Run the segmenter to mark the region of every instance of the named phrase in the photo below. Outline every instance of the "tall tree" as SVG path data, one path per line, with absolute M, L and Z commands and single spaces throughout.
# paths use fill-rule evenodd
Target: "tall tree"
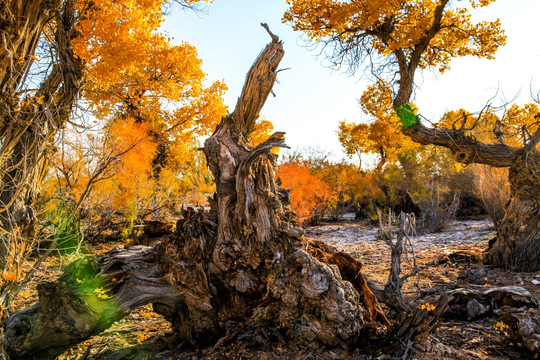
M 0 50 L 0 269 L 4 275 L 0 285 L 0 313 L 2 317 L 16 290 L 13 281 L 7 282 L 8 274 L 15 274 L 15 281 L 19 273 L 19 264 L 30 248 L 37 220 L 34 205 L 40 182 L 45 172 L 47 159 L 56 133 L 69 118 L 84 78 L 82 62 L 74 56 L 71 40 L 76 36 L 75 25 L 76 17 L 75 2 L 70 0 L 61 1 L 23 0 L 7 1 L 0 1 L 0 35 L 2 39 Z M 52 54 L 43 65 L 35 54 L 42 44 Z M 4 336 L 0 333 L 0 358 L 3 358 Z M 44 42 L 44 34 L 49 42 Z
M 31 236 L 35 218 L 32 207 L 44 169 L 47 153 L 56 133 L 69 118 L 74 103 L 78 98 L 83 79 L 83 69 L 82 62 L 74 56 L 71 40 L 76 36 L 75 28 L 76 14 L 74 1 L 4 1 L 0 4 L 3 21 L 0 23 L 4 46 L 0 49 L 0 98 L 0 143 L 2 147 L 0 161 L 0 215 L 2 230 L 25 237 Z M 45 32 L 49 42 L 47 47 L 53 54 L 47 61 L 48 68 L 34 77 L 39 60 L 35 55 L 38 45 L 42 44 Z M 3 252 L 1 259 L 8 259 Z
M 540 156 L 537 150 L 540 134 L 535 121 L 527 121 L 524 116 L 519 123 L 522 129 L 521 144 L 505 142 L 504 132 L 512 127 L 501 127 L 502 122 L 494 121 L 493 131 L 499 135 L 496 142 L 483 142 L 465 133 L 465 128 L 457 126 L 450 129 L 428 128 L 421 123 L 409 104 L 413 91 L 416 71 L 428 68 L 436 68 L 442 72 L 448 69 L 452 58 L 469 55 L 492 59 L 496 51 L 507 40 L 498 21 L 483 21 L 473 25 L 468 9 L 452 4 L 450 0 L 393 1 L 382 1 L 288 0 L 289 8 L 284 17 L 296 30 L 303 31 L 309 38 L 326 46 L 328 57 L 334 64 L 346 66 L 353 71 L 362 66 L 368 66 L 378 78 L 384 78 L 393 88 L 393 107 L 402 121 L 403 133 L 418 143 L 439 145 L 451 150 L 457 161 L 464 163 L 480 163 L 495 167 L 508 167 L 511 186 L 511 199 L 497 228 L 497 239 L 490 249 L 488 259 L 493 265 L 524 271 L 540 270 L 540 179 L 538 170 Z M 472 7 L 488 6 L 494 0 L 469 0 Z

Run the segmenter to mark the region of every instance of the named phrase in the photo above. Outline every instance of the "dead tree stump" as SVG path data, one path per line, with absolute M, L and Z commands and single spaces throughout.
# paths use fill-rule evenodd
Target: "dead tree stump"
M 284 54 L 282 43 L 263 24 L 273 39 L 261 53 L 248 73 L 242 93 L 233 112 L 223 117 L 214 134 L 205 142 L 204 151 L 216 184 L 216 191 L 209 214 L 188 208 L 178 222 L 176 233 L 163 245 L 117 250 L 100 259 L 87 258 L 69 266 L 58 283 L 49 283 L 40 287 L 40 304 L 14 313 L 9 320 L 6 334 L 10 355 L 15 358 L 29 357 L 39 353 L 52 357 L 64 349 L 103 330 L 138 306 L 149 303 L 170 321 L 175 332 L 182 339 L 198 346 L 210 345 L 239 334 L 271 333 L 290 347 L 316 341 L 326 345 L 347 347 L 359 340 L 365 321 L 386 321 L 373 296 L 359 277 L 342 271 L 358 271 L 360 266 L 341 254 L 333 254 L 332 267 L 320 262 L 308 252 L 302 242 L 302 230 L 294 226 L 288 206 L 291 194 L 274 183 L 275 156 L 270 151 L 273 147 L 285 147 L 283 133 L 276 133 L 256 148 L 248 146 L 248 138 L 276 79 L 278 66 Z M 344 279 L 358 282 L 356 287 Z

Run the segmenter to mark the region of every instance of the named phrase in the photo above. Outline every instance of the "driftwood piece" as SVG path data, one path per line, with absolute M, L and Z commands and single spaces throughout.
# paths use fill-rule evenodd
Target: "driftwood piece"
M 145 237 L 149 238 L 153 238 L 160 237 L 172 234 L 174 227 L 174 223 L 165 221 L 153 220 L 145 220 L 143 223 L 143 233 Z
M 492 315 L 494 310 L 507 306 L 514 308 L 536 308 L 540 307 L 540 302 L 529 293 L 525 288 L 517 286 L 506 286 L 502 287 L 498 287 L 478 289 L 457 289 L 452 291 L 448 294 L 451 298 L 448 309 L 445 316 L 464 320 L 473 320 L 483 316 Z

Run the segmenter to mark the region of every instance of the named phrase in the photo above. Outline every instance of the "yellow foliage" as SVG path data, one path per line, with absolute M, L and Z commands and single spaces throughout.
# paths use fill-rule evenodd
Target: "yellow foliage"
M 250 135 L 250 145 L 255 147 L 263 142 L 269 138 L 274 128 L 273 124 L 270 121 L 262 119 L 254 123 L 254 129 Z
M 164 19 L 162 8 L 164 0 L 121 0 L 112 2 L 108 0 L 96 0 L 91 5 L 82 3 L 79 6 L 85 6 L 85 15 L 76 26 L 80 35 L 73 40 L 73 47 L 77 56 L 85 61 L 87 73 L 83 95 L 98 118 L 106 118 L 112 115 L 119 109 L 121 113 L 143 119 L 149 124 L 152 131 L 161 132 L 182 123 L 181 129 L 189 128 L 201 134 L 206 134 L 214 128 L 225 110 L 221 97 L 226 88 L 222 82 L 216 82 L 207 87 L 203 85 L 205 75 L 201 68 L 202 61 L 198 59 L 196 48 L 186 42 L 176 46 L 170 45 L 170 39 L 158 31 Z M 166 106 L 168 102 L 174 102 L 176 110 L 168 110 Z M 191 0 L 185 2 L 198 2 Z
M 361 154 L 366 154 L 372 151 L 371 150 L 369 139 L 369 125 L 360 123 L 362 124 L 349 123 L 345 121 L 341 121 L 337 131 L 339 140 L 346 153 L 349 157 L 356 154 L 359 158 L 359 166 L 361 169 Z
M 510 327 L 505 323 L 502 321 L 497 321 L 493 326 L 493 328 L 506 336 L 509 336 L 509 332 L 508 331 Z
M 142 334 L 137 338 L 137 343 L 141 343 L 145 341 L 146 340 L 151 337 L 150 335 Z
M 498 143 L 503 142 L 510 146 L 519 147 L 524 145 L 532 135 L 538 130 L 540 122 L 540 109 L 538 104 L 532 103 L 522 105 L 514 104 L 507 110 L 502 118 L 489 108 L 485 111 L 479 114 L 474 114 L 462 109 L 454 111 L 450 111 L 443 115 L 437 126 L 441 128 L 456 129 L 464 131 L 467 135 L 472 135 L 478 140 L 487 143 Z
M 387 163 L 395 163 L 398 159 L 398 155 L 418 148 L 420 146 L 401 133 L 401 127 L 398 121 L 399 120 L 392 106 L 392 97 L 391 89 L 381 80 L 367 88 L 360 100 L 361 108 L 374 120 L 369 124 L 360 124 L 348 123 L 344 121 L 340 122 L 338 132 L 339 140 L 345 151 L 349 156 L 353 154 L 364 154 L 373 153 L 379 155 L 379 169 Z
M 125 207 L 135 199 L 137 200 L 150 194 L 152 190 L 148 185 L 152 169 L 151 164 L 156 148 L 148 133 L 148 126 L 145 124 L 137 123 L 132 119 L 128 119 L 124 121 L 116 121 L 112 124 L 111 131 L 111 141 L 113 141 L 115 147 L 119 148 L 122 152 L 127 151 L 120 158 L 122 164 L 113 181 L 118 189 L 117 194 L 113 201 L 113 206 L 118 207 Z
M 428 303 L 424 304 L 423 303 L 420 307 L 420 309 L 425 310 L 428 312 L 434 311 L 436 309 L 435 305 Z
M 473 55 L 478 57 L 493 58 L 498 47 L 504 44 L 506 39 L 500 26 L 500 20 L 479 22 L 473 25 L 468 10 L 443 0 L 377 0 L 367 1 L 349 0 L 345 1 L 327 0 L 286 0 L 289 7 L 284 16 L 283 21 L 291 24 L 294 30 L 301 31 L 314 41 L 338 43 L 349 49 L 355 48 L 372 49 L 376 52 L 369 55 L 372 60 L 378 55 L 383 56 L 393 55 L 405 57 L 407 62 L 415 56 L 418 50 L 423 50 L 419 62 L 419 68 L 437 67 L 441 72 L 448 69 L 451 58 L 468 55 Z M 433 31 L 432 26 L 438 6 L 443 6 L 441 26 L 429 43 L 425 43 L 426 35 Z M 487 6 L 493 0 L 473 0 L 468 1 L 476 7 Z

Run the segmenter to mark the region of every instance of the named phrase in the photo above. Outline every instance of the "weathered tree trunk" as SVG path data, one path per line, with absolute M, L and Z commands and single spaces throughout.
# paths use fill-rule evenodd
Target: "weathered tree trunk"
M 272 39 L 251 68 L 234 112 L 224 117 L 213 135 L 206 141 L 204 150 L 216 183 L 216 193 L 209 213 L 186 209 L 177 224 L 177 231 L 163 247 L 129 249 L 125 252 L 114 252 L 97 261 L 87 260 L 71 266 L 56 285 L 42 285 L 40 289 L 40 304 L 13 314 L 8 323 L 7 336 L 10 353 L 15 357 L 31 356 L 39 351 L 49 356 L 102 330 L 137 306 L 152 302 L 155 311 L 164 315 L 180 338 L 198 346 L 209 345 L 241 333 L 245 337 L 271 334 L 291 347 L 314 341 L 333 346 L 347 346 L 357 341 L 366 322 L 387 322 L 359 271 L 361 264 L 345 254 L 327 253 L 329 265 L 319 262 L 308 251 L 302 240 L 302 231 L 291 223 L 291 214 L 287 207 L 291 194 L 274 183 L 274 165 L 276 158 L 270 151 L 274 146 L 285 146 L 283 133 L 276 133 L 255 149 L 247 145 L 247 139 L 276 78 L 278 65 L 283 55 L 282 43 L 270 32 Z M 58 335 L 53 338 L 46 335 L 53 332 Z M 354 281 L 354 285 L 342 279 Z
M 39 303 L 28 308 L 15 312 L 8 320 L 6 326 L 6 347 L 11 358 L 16 359 L 31 358 L 52 359 L 71 346 L 110 327 L 114 322 L 121 319 L 137 307 L 148 303 L 157 302 L 166 306 L 174 306 L 178 295 L 166 276 L 166 261 L 162 261 L 164 256 L 163 245 L 158 243 L 153 247 L 136 246 L 129 249 L 116 248 L 99 260 L 90 256 L 76 261 L 67 266 L 63 274 L 57 282 L 45 282 L 38 285 Z
M 252 327 L 275 328 L 292 341 L 307 341 L 318 340 L 329 345 L 350 344 L 357 339 L 363 324 L 364 310 L 360 304 L 359 296 L 350 283 L 342 281 L 340 275 L 311 257 L 302 247 L 300 230 L 289 225 L 287 209 L 288 193 L 274 183 L 274 166 L 276 158 L 270 151 L 274 146 L 285 146 L 283 133 L 276 133 L 256 148 L 248 147 L 247 141 L 267 97 L 270 93 L 277 75 L 277 68 L 283 55 L 282 43 L 272 34 L 272 41 L 262 52 L 248 73 L 243 90 L 233 113 L 224 117 L 214 133 L 205 143 L 204 151 L 216 184 L 216 190 L 214 206 L 217 220 L 217 231 L 212 243 L 188 244 L 194 240 L 187 240 L 183 250 L 198 251 L 184 256 L 183 261 L 200 259 L 190 277 L 194 280 L 185 284 L 198 284 L 186 291 L 192 292 L 186 298 L 187 311 L 183 313 L 179 330 L 186 333 L 184 337 L 197 341 L 214 341 L 241 322 Z M 201 298 L 206 306 L 200 310 Z
M 521 271 L 536 271 L 540 269 L 540 179 L 533 169 L 527 168 L 519 169 L 511 168 L 509 172 L 509 179 L 511 186 L 511 198 L 506 207 L 505 214 L 497 227 L 497 237 L 490 247 L 487 258 L 488 262 L 496 266 Z
M 71 46 L 71 40 L 75 36 L 74 27 L 76 19 L 74 0 L 65 1 L 12 1 L 9 6 L 1 5 L 7 20 L 0 25 L 4 43 L 0 55 L 0 64 L 5 65 L 0 72 L 0 145 L 0 218 L 2 227 L 8 232 L 19 232 L 22 236 L 31 234 L 33 215 L 30 208 L 34 201 L 42 177 L 45 171 L 44 163 L 58 130 L 63 127 L 71 114 L 73 104 L 77 100 L 83 79 L 83 64 L 74 56 Z M 33 97 L 29 95 L 25 100 L 25 104 L 19 103 L 22 97 L 25 79 L 32 65 L 35 49 L 39 41 L 45 24 L 53 20 L 56 22 L 55 47 L 56 55 L 51 60 L 51 70 L 39 86 Z

